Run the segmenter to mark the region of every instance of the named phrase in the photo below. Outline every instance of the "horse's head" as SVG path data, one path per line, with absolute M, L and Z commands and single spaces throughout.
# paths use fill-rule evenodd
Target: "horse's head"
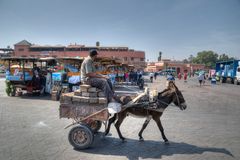
M 177 87 L 174 82 L 170 81 L 168 87 L 168 88 L 172 94 L 173 96 L 173 100 L 172 102 L 182 110 L 185 110 L 187 107 L 185 100 L 181 92 Z
M 187 108 L 186 102 L 185 104 L 185 100 L 180 90 L 178 90 L 178 89 L 174 83 L 175 82 L 170 81 L 168 85 L 167 89 L 166 89 L 163 91 L 159 93 L 158 94 L 158 99 L 157 97 L 158 104 L 157 102 L 158 106 L 158 107 L 162 108 L 166 108 L 171 102 L 172 104 L 172 102 L 182 110 L 183 110 Z

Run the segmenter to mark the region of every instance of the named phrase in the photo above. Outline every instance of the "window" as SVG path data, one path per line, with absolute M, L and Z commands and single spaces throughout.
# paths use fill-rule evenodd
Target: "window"
M 126 57 L 124 57 L 124 61 L 127 61 L 129 59 Z
M 134 61 L 134 57 L 131 57 L 131 61 Z
M 25 50 L 23 49 L 25 48 L 19 48 L 18 51 L 20 51 L 20 52 Z
M 144 58 L 141 58 L 140 61 L 144 61 Z

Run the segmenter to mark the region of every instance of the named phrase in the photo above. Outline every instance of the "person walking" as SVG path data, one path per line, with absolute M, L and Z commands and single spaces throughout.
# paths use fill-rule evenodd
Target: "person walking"
M 154 78 L 156 81 L 158 73 L 156 71 L 154 74 Z
M 178 75 L 178 79 L 181 80 L 182 76 L 181 72 L 179 72 Z
M 187 82 L 187 74 L 188 76 L 187 72 L 184 72 L 184 82 Z
M 200 74 L 199 73 L 198 80 L 201 88 L 202 84 L 204 84 L 204 74 Z
M 126 81 L 128 86 L 129 80 L 129 73 L 127 72 L 125 72 L 124 76 L 125 78 L 125 83 Z
M 153 77 L 154 75 L 152 71 L 150 74 L 150 82 L 153 83 Z

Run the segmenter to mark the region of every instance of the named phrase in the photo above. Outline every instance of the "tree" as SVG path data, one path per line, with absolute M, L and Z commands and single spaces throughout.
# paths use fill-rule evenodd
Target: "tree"
M 193 58 L 192 62 L 195 63 L 199 64 L 203 64 L 208 67 L 213 68 L 215 67 L 215 64 L 218 59 L 218 54 L 213 52 L 214 51 L 201 51 L 203 52 L 198 52 L 197 55 L 197 57 Z
M 183 63 L 188 63 L 190 62 L 186 59 L 183 59 Z
M 233 57 L 229 57 L 229 56 L 225 54 L 221 54 L 221 56 L 220 54 L 218 60 L 221 61 L 235 60 L 234 59 Z
M 193 62 L 193 60 L 195 57 L 191 54 L 188 59 L 188 62 L 191 63 Z

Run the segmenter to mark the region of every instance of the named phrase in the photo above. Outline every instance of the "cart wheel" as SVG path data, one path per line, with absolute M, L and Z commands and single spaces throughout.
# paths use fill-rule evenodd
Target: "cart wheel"
M 87 148 L 93 143 L 94 137 L 92 130 L 87 126 L 85 125 L 78 125 L 80 126 L 76 126 L 70 130 L 68 137 L 68 139 L 70 143 L 74 148 L 79 149 L 85 149 Z
M 14 97 L 16 95 L 16 91 L 15 88 L 12 88 L 10 94 L 10 96 Z
M 237 78 L 234 79 L 234 84 L 237 85 L 239 85 Z
M 90 129 L 91 128 L 93 132 L 94 133 L 95 133 L 99 131 L 102 125 L 102 122 L 97 120 L 94 121 L 89 124 Z

